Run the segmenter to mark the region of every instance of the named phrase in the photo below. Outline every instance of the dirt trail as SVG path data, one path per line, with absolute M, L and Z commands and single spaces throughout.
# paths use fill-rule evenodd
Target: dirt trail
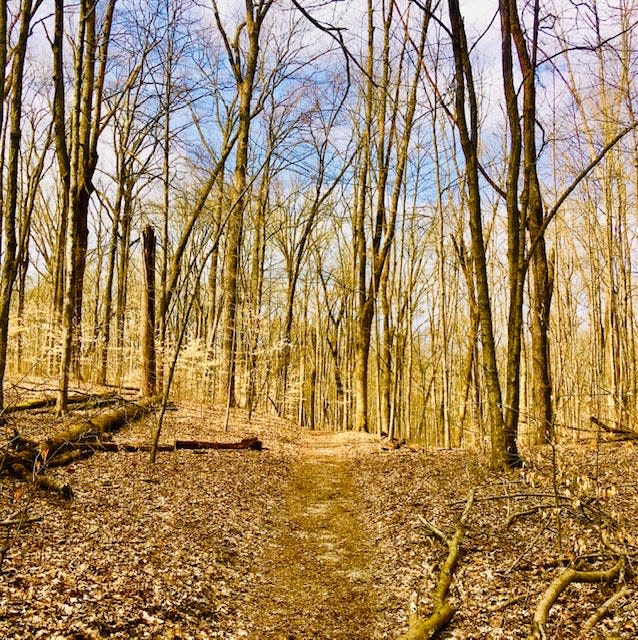
M 274 640 L 340 639 L 363 640 L 371 637 L 369 626 L 375 615 L 375 604 L 372 600 L 372 577 L 369 570 L 371 551 L 359 519 L 361 504 L 351 479 L 356 466 L 350 454 L 357 450 L 376 446 L 371 437 L 354 434 L 318 434 L 310 433 L 299 444 L 300 456 L 293 465 L 285 509 L 273 528 L 273 537 L 264 566 L 272 567 L 265 576 L 263 617 L 256 629 L 255 638 Z

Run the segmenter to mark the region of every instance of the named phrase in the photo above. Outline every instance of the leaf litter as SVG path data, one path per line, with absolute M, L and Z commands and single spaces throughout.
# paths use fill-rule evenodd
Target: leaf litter
M 408 603 L 416 597 L 420 615 L 428 615 L 429 597 L 446 553 L 443 543 L 427 534 L 421 516 L 445 531 L 452 531 L 470 489 L 478 489 L 450 596 L 459 610 L 440 638 L 528 638 L 532 613 L 543 591 L 561 570 L 585 561 L 593 568 L 609 568 L 614 562 L 601 540 L 602 528 L 630 555 L 636 552 L 638 473 L 636 448 L 630 444 L 606 444 L 599 448 L 569 447 L 531 452 L 528 466 L 520 472 L 490 472 L 476 454 L 456 451 L 413 452 L 408 449 L 381 451 L 377 438 L 360 433 L 315 434 L 280 419 L 231 410 L 227 430 L 224 410 L 181 405 L 168 416 L 162 439 L 168 443 L 177 438 L 233 441 L 256 434 L 265 443 L 265 451 L 165 451 L 151 467 L 145 453 L 98 453 L 59 472 L 70 478 L 76 495 L 72 502 L 31 490 L 27 484 L 2 477 L 2 520 L 22 510 L 40 520 L 3 530 L 5 553 L 0 580 L 0 636 L 8 640 L 94 638 L 314 640 L 376 640 L 397 638 L 408 629 Z M 547 632 L 555 639 L 578 638 L 585 620 L 616 591 L 617 585 L 571 585 L 552 609 Z M 630 597 L 620 601 L 587 637 L 635 638 L 638 626 L 634 559 L 620 578 L 630 589 Z M 115 441 L 147 443 L 154 424 L 151 419 L 133 424 L 115 436 Z M 36 431 L 44 420 L 15 414 L 9 426 Z

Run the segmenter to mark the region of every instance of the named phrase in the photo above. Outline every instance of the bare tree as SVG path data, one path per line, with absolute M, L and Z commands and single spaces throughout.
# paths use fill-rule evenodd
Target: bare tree
M 417 44 L 414 50 L 413 68 L 410 73 L 409 40 L 407 36 L 409 15 L 397 15 L 398 10 L 392 2 L 383 8 L 380 70 L 375 69 L 375 9 L 370 1 L 368 7 L 367 47 L 363 97 L 365 113 L 363 122 L 353 219 L 355 258 L 354 266 L 357 301 L 357 325 L 354 380 L 355 410 L 355 430 L 369 430 L 368 383 L 368 370 L 372 328 L 376 303 L 390 251 L 393 245 L 412 131 L 417 105 L 417 93 L 423 64 L 426 39 L 431 15 L 429 2 L 423 12 L 419 23 Z M 398 59 L 391 55 L 391 43 L 396 23 L 403 24 L 403 36 L 399 44 Z M 371 239 L 367 238 L 368 214 L 372 206 Z M 407 90 L 403 92 L 404 72 L 407 77 Z
M 88 214 L 89 202 L 94 189 L 93 179 L 98 159 L 98 141 L 105 124 L 102 117 L 103 91 L 106 74 L 111 27 L 116 0 L 109 0 L 99 25 L 97 3 L 90 0 L 81 0 L 79 8 L 77 41 L 73 68 L 74 92 L 67 136 L 67 114 L 65 105 L 63 51 L 64 21 L 64 0 L 55 0 L 55 26 L 53 44 L 55 94 L 53 115 L 58 163 L 63 189 L 63 219 L 68 215 L 68 240 L 66 252 L 66 284 L 64 298 L 62 355 L 60 364 L 59 391 L 56 408 L 58 413 L 64 413 L 66 409 L 70 370 L 73 363 L 78 375 L 84 277 L 88 239 Z
M 238 124 L 233 183 L 235 202 L 228 217 L 225 251 L 226 256 L 222 280 L 224 303 L 221 319 L 222 343 L 221 368 L 216 398 L 234 407 L 236 403 L 235 386 L 235 349 L 236 341 L 235 328 L 237 305 L 237 280 L 243 228 L 243 219 L 246 201 L 251 122 L 253 117 L 253 99 L 261 45 L 260 37 L 264 21 L 273 4 L 273 0 L 245 1 L 243 20 L 237 27 L 234 35 L 230 36 L 223 24 L 216 0 L 212 0 L 216 23 L 226 51 L 227 58 L 232 70 L 238 97 Z
M 20 5 L 17 41 L 11 52 L 12 63 L 9 78 L 9 85 L 11 89 L 8 117 L 8 136 L 9 140 L 6 164 L 1 167 L 6 171 L 6 180 L 2 180 L 1 187 L 3 192 L 1 213 L 2 219 L 2 267 L 0 273 L 0 412 L 4 405 L 4 379 L 7 355 L 10 304 L 19 264 L 17 257 L 18 245 L 16 218 L 19 198 L 18 174 L 20 163 L 21 132 L 22 120 L 24 67 L 32 15 L 42 3 L 37 1 L 35 5 L 29 0 L 23 0 Z M 8 34 L 7 19 L 7 5 L 4 1 L 0 7 L 0 87 L 4 93 L 6 71 Z M 4 123 L 4 94 L 0 98 L 0 122 Z

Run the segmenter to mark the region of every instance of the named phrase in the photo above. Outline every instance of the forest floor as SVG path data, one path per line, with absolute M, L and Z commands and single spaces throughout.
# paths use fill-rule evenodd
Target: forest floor
M 368 434 L 308 432 L 274 417 L 232 411 L 226 431 L 224 410 L 179 404 L 168 415 L 161 440 L 190 439 L 233 441 L 255 434 L 265 443 L 264 451 L 172 451 L 160 453 L 156 465 L 149 464 L 148 453 L 99 453 L 56 472 L 73 485 L 73 500 L 33 491 L 30 484 L 4 476 L 0 480 L 0 521 L 12 520 L 18 511 L 28 518 L 22 525 L 1 527 L 0 637 L 7 640 L 116 638 L 129 639 L 396 640 L 407 630 L 408 603 L 417 597 L 420 616 L 429 615 L 430 596 L 448 549 L 428 532 L 422 518 L 446 532 L 453 531 L 471 489 L 476 494 L 449 597 L 459 610 L 439 638 L 522 639 L 529 635 L 532 614 L 549 583 L 567 567 L 609 569 L 617 559 L 601 540 L 601 529 L 630 559 L 619 579 L 607 584 L 572 584 L 549 612 L 548 638 L 638 638 L 637 570 L 631 557 L 638 549 L 638 448 L 630 442 L 544 448 L 529 454 L 523 471 L 489 472 L 479 454 L 458 451 L 383 450 L 377 438 Z M 51 413 L 10 413 L 5 429 L 7 440 L 13 429 L 34 436 L 55 425 Z M 148 442 L 154 421 L 150 417 L 125 428 L 114 437 L 118 442 Z M 622 586 L 627 589 L 591 632 L 582 632 L 588 618 Z

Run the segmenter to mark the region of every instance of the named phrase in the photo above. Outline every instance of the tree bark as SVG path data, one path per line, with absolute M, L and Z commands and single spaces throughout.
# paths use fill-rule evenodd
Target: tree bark
M 93 178 L 98 159 L 97 144 L 103 126 L 101 111 L 109 43 L 115 0 L 109 0 L 102 21 L 101 42 L 98 47 L 96 6 L 89 0 L 81 0 L 78 27 L 78 40 L 74 64 L 74 99 L 70 122 L 70 138 L 67 143 L 62 46 L 64 23 L 64 0 L 56 0 L 55 9 L 56 22 L 54 42 L 54 74 L 57 80 L 54 104 L 54 115 L 58 160 L 61 174 L 70 176 L 65 186 L 68 208 L 68 232 L 66 285 L 62 317 L 63 325 L 62 353 L 60 366 L 57 414 L 65 413 L 71 366 L 79 377 L 83 291 L 88 243 L 88 211 L 91 195 L 94 191 Z
M 455 68 L 455 103 L 456 123 L 465 160 L 465 170 L 471 240 L 471 256 L 475 279 L 483 362 L 486 381 L 491 433 L 491 459 L 494 467 L 520 463 L 516 445 L 516 433 L 507 432 L 503 415 L 502 396 L 496 354 L 487 266 L 486 251 L 484 240 L 479 179 L 478 105 L 466 37 L 458 0 L 448 0 Z M 466 115 L 466 107 L 469 111 L 469 123 Z
M 68 445 L 82 439 L 91 438 L 97 439 L 104 434 L 116 431 L 126 424 L 140 418 L 152 411 L 161 401 L 161 397 L 153 396 L 98 415 L 88 420 L 80 420 L 72 422 L 59 432 L 52 435 L 40 444 L 40 452 L 48 451 L 48 455 L 66 449 Z
M 32 0 L 23 0 L 21 8 L 18 40 L 13 52 L 13 60 L 11 70 L 11 96 L 9 106 L 9 145 L 6 163 L 7 173 L 6 190 L 0 201 L 3 205 L 0 215 L 2 219 L 3 244 L 2 265 L 0 272 L 0 413 L 4 405 L 4 379 L 6 367 L 8 344 L 9 316 L 12 295 L 18 268 L 16 218 L 19 191 L 18 172 L 20 159 L 22 104 L 23 74 L 32 9 Z M 0 11 L 0 33 L 1 42 L 0 64 L 6 62 L 7 22 L 7 5 L 3 2 Z M 0 74 L 0 88 L 5 88 L 4 79 L 5 69 L 4 63 Z M 0 123 L 3 117 L 2 109 L 0 109 Z
M 521 26 L 516 1 L 508 0 L 511 31 L 523 77 L 523 103 L 522 108 L 523 126 L 522 139 L 523 161 L 523 186 L 521 196 L 522 219 L 528 226 L 531 240 L 536 244 L 531 247 L 532 293 L 530 302 L 531 310 L 532 359 L 532 393 L 531 414 L 537 425 L 535 441 L 541 443 L 550 440 L 553 434 L 553 415 L 552 386 L 550 368 L 549 325 L 552 294 L 552 278 L 546 251 L 544 236 L 544 209 L 541 196 L 537 168 L 536 129 L 537 116 L 536 97 L 536 57 L 538 44 L 539 14 L 538 3 L 534 10 L 530 50 Z
M 153 396 L 156 392 L 156 381 L 157 377 L 156 366 L 155 333 L 155 266 L 156 240 L 153 228 L 148 224 L 143 231 L 143 270 L 144 280 L 142 289 L 141 338 L 141 354 L 142 374 L 140 388 L 141 396 Z

